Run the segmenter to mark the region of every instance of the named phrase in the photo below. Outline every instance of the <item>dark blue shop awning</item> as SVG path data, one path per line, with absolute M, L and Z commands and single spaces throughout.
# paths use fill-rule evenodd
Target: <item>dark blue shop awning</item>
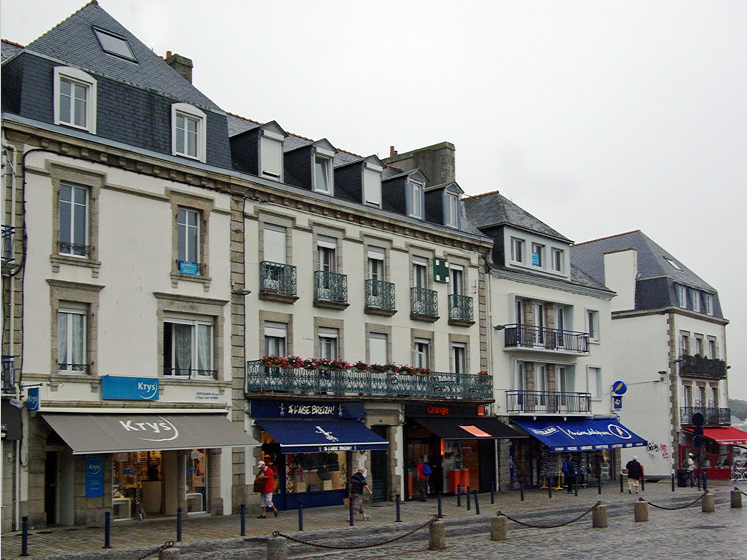
M 257 423 L 280 443 L 282 453 L 299 453 L 374 450 L 387 450 L 389 445 L 388 441 L 380 437 L 358 420 L 348 419 L 319 419 L 273 420 L 257 419 Z
M 551 452 L 571 452 L 644 446 L 647 442 L 623 426 L 615 419 L 573 419 L 565 421 L 561 419 L 551 418 L 547 419 L 513 419 L 513 421 L 533 436 L 549 447 Z

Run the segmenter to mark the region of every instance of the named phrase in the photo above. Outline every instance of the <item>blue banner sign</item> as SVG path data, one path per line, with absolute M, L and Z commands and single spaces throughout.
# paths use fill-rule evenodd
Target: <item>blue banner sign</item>
M 27 409 L 30 411 L 35 411 L 39 410 L 40 403 L 39 392 L 39 387 L 33 387 L 28 389 Z
M 102 399 L 135 400 L 159 400 L 159 378 L 153 378 L 121 377 L 107 376 L 101 377 L 101 391 Z
M 365 415 L 363 403 L 300 402 L 266 401 L 252 401 L 250 409 L 252 418 L 339 418 L 361 418 Z
M 86 458 L 85 485 L 85 497 L 100 497 L 104 496 L 104 459 L 99 457 L 92 458 Z
M 187 275 L 192 275 L 194 276 L 199 275 L 199 264 L 191 262 L 183 261 L 179 261 L 179 273 Z

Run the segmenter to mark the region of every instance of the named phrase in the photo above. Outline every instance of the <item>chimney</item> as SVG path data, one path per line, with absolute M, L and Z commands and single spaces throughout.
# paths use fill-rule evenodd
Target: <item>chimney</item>
M 442 142 L 438 144 L 404 153 L 399 154 L 392 148 L 393 154 L 386 158 L 383 162 L 406 171 L 418 168 L 428 177 L 428 185 L 436 185 L 455 181 L 455 146 L 449 142 Z
M 393 157 L 397 155 L 397 152 L 394 146 L 390 146 L 390 152 L 389 157 Z
M 174 54 L 170 51 L 166 51 L 166 55 L 165 62 L 180 74 L 188 81 L 192 84 L 192 74 L 193 64 L 191 59 L 182 56 L 178 54 Z

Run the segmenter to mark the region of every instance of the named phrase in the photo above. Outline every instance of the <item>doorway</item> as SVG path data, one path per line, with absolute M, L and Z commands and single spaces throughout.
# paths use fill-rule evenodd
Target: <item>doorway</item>
M 375 450 L 371 452 L 371 464 L 370 473 L 372 496 L 372 502 L 387 501 L 388 473 L 387 462 L 388 450 Z M 374 433 L 384 439 L 388 439 L 387 434 L 387 426 L 376 425 L 371 428 Z
M 44 496 L 45 504 L 46 524 L 49 526 L 57 523 L 58 469 L 58 451 L 49 451 L 46 453 L 44 474 L 45 482 L 45 491 Z

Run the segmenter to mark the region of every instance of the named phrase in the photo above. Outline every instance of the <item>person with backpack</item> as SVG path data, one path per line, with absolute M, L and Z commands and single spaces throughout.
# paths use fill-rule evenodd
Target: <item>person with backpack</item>
M 638 494 L 640 481 L 643 477 L 643 467 L 638 461 L 635 455 L 633 459 L 626 464 L 625 469 L 627 471 L 628 481 L 628 492 L 632 494 L 632 490 L 635 489 L 635 494 Z
M 573 486 L 576 476 L 576 466 L 572 459 L 572 456 L 569 455 L 566 460 L 562 463 L 561 469 L 565 476 L 565 480 L 566 488 L 568 493 L 573 493 Z
M 429 481 L 432 471 L 431 467 L 427 462 L 427 457 L 424 456 L 419 459 L 416 468 L 418 478 L 419 500 L 425 502 L 428 491 Z

